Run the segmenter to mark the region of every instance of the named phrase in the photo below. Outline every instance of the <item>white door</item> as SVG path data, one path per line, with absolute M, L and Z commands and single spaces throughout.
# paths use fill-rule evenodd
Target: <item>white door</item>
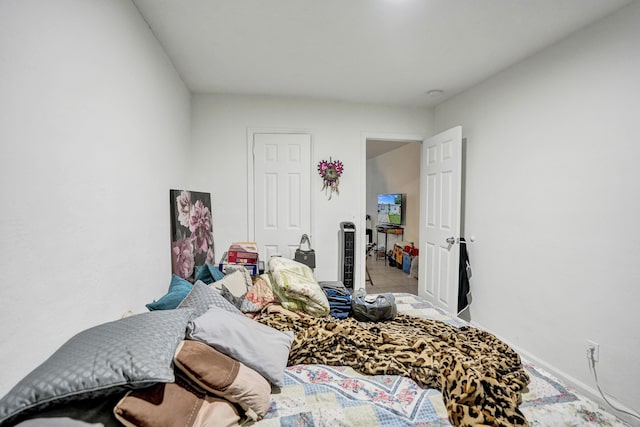
M 435 305 L 444 309 L 449 313 L 456 315 L 457 311 L 459 259 L 459 249 L 458 240 L 460 231 L 461 211 L 461 184 L 462 128 L 458 126 L 425 140 L 422 147 L 421 158 L 421 185 L 420 240 L 421 244 L 419 256 L 419 295 L 425 297 Z
M 273 255 L 279 254 L 284 257 L 293 258 L 295 250 L 299 245 L 302 234 L 311 235 L 311 135 L 291 133 L 253 133 L 253 171 L 254 239 L 258 246 L 260 259 L 266 261 Z

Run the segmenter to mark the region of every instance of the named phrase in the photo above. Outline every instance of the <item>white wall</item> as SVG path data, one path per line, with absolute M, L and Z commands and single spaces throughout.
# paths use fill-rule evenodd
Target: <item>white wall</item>
M 635 330 L 640 273 L 635 267 L 640 255 L 638 183 L 640 150 L 634 130 L 640 105 L 640 54 L 640 4 L 636 3 L 614 16 L 438 107 L 435 124 L 428 110 L 369 106 L 294 99 L 222 95 L 198 95 L 192 98 L 130 1 L 40 0 L 5 0 L 0 3 L 0 176 L 4 191 L 0 207 L 0 337 L 0 396 L 78 330 L 119 317 L 126 310 L 140 311 L 167 288 L 170 275 L 168 189 L 185 188 L 211 192 L 217 253 L 234 241 L 247 238 L 247 128 L 297 129 L 313 132 L 313 163 L 330 156 L 345 163 L 340 195 L 328 202 L 317 174 L 312 194 L 315 211 L 314 245 L 318 253 L 318 278 L 335 279 L 338 222 L 350 219 L 357 223 L 360 242 L 364 242 L 365 209 L 363 132 L 431 134 L 461 123 L 467 140 L 466 234 L 478 237 L 469 250 L 474 269 L 472 319 L 579 383 L 591 384 L 585 357 L 585 338 L 601 343 L 600 377 L 604 389 L 620 401 L 639 410 L 638 367 L 630 361 L 640 349 L 640 335 Z
M 186 186 L 184 162 L 190 134 L 190 95 L 131 1 L 41 0 L 3 0 L 0 4 L 0 171 L 2 186 L 0 213 L 0 337 L 0 395 L 4 395 L 13 385 L 75 333 L 96 324 L 119 318 L 126 310 L 145 311 L 144 304 L 165 293 L 170 280 L 169 188 Z
M 223 95 L 194 95 L 192 107 L 193 115 L 192 180 L 197 188 L 212 188 L 212 205 L 216 251 L 219 255 L 234 241 L 247 239 L 249 235 L 247 223 L 247 129 L 292 129 L 312 132 L 312 159 L 314 169 L 312 173 L 312 202 L 314 213 L 314 223 L 311 237 L 317 260 L 316 276 L 321 280 L 338 280 L 338 233 L 340 221 L 350 221 L 356 224 L 357 238 L 362 247 L 360 257 L 364 261 L 366 198 L 365 190 L 366 164 L 362 134 L 367 132 L 417 134 L 431 134 L 431 112 L 425 109 L 384 107 L 287 98 Z M 345 169 L 340 181 L 340 194 L 329 199 L 321 190 L 322 182 L 314 166 L 320 161 L 330 157 L 342 161 Z M 356 282 L 365 285 L 360 262 L 356 262 Z
M 413 242 L 415 247 L 419 247 L 420 175 L 421 143 L 416 142 L 407 144 L 399 148 L 367 160 L 367 213 L 371 214 L 373 230 L 373 242 L 379 237 L 378 246 L 384 245 L 384 234 L 376 235 L 377 195 L 388 193 L 406 193 L 404 236 L 404 241 Z M 395 241 L 400 239 L 393 235 L 388 235 L 388 243 L 389 249 Z
M 468 247 L 473 268 L 471 318 L 568 377 L 594 388 L 585 355 L 587 338 L 600 343 L 600 361 L 597 366 L 603 390 L 621 402 L 640 412 L 640 369 L 636 360 L 640 350 L 640 334 L 637 329 L 640 294 L 640 198 L 640 144 L 637 136 L 640 105 L 640 4 L 636 2 L 613 16 L 578 33 L 568 39 L 511 68 L 435 109 L 435 122 L 439 131 L 461 123 L 467 143 L 466 212 L 466 234 L 478 240 Z

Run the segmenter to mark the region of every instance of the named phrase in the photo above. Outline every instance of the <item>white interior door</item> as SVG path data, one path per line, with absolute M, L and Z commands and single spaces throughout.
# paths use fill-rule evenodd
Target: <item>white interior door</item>
M 458 279 L 459 265 L 459 247 L 457 243 L 460 231 L 461 211 L 461 184 L 462 128 L 458 126 L 425 140 L 422 147 L 421 158 L 421 195 L 419 273 L 419 294 L 451 314 L 457 314 Z M 455 243 L 451 244 L 452 238 Z
M 299 245 L 302 234 L 312 235 L 311 228 L 311 135 L 298 133 L 253 133 L 253 163 L 254 239 L 258 245 L 260 259 L 266 261 L 273 255 L 278 254 L 284 257 L 293 258 L 294 252 Z

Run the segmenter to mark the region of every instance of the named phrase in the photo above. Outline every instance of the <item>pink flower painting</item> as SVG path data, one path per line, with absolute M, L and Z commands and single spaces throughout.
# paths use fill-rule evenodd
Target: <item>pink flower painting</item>
M 215 264 L 215 259 L 212 226 L 211 195 L 207 193 L 179 190 L 170 190 L 171 225 L 172 241 L 171 245 L 172 267 L 172 272 L 177 275 L 188 280 L 193 279 L 195 266 L 206 263 Z
M 177 219 L 181 226 L 185 227 L 189 227 L 190 212 L 191 206 L 191 192 L 185 191 L 181 191 L 175 202 L 176 204 Z
M 188 278 L 192 275 L 195 266 L 194 247 L 191 239 L 179 239 L 179 240 L 172 242 L 172 271 L 177 275 L 184 278 Z
M 201 200 L 197 200 L 190 210 L 189 227 L 194 245 L 197 251 L 206 253 L 213 242 L 213 238 L 211 226 L 211 213 L 209 208 L 205 206 Z

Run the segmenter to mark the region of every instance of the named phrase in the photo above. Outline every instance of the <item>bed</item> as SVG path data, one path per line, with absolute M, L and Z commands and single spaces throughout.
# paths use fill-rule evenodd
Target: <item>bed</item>
M 317 290 L 305 291 L 304 301 L 289 299 L 299 279 L 288 278 L 288 286 L 278 287 L 266 282 L 255 286 L 253 298 L 240 298 L 243 273 L 216 282 L 226 284 L 214 289 L 216 271 L 210 269 L 210 283 L 199 280 L 193 285 L 173 279 L 166 295 L 152 303 L 153 310 L 93 327 L 72 338 L 0 400 L 0 424 L 24 427 L 155 425 L 215 426 L 244 424 L 259 426 L 429 426 L 473 425 L 474 411 L 482 409 L 485 425 L 574 426 L 578 425 L 623 426 L 627 425 L 568 387 L 548 373 L 525 360 L 491 334 L 472 328 L 460 319 L 450 317 L 417 295 L 394 294 L 398 314 L 392 322 L 358 322 L 350 318 L 338 320 L 323 312 L 314 295 Z M 460 362 L 449 358 L 448 348 L 439 353 L 423 352 L 432 342 L 422 341 L 422 335 L 454 337 L 454 351 L 469 355 Z M 294 313 L 303 307 L 317 315 L 298 318 Z M 448 367 L 444 378 L 430 366 Z M 443 386 L 445 376 L 455 380 Z
M 364 375 L 349 367 L 337 367 L 322 365 L 297 365 L 286 368 L 285 385 L 278 393 L 272 394 L 270 412 L 256 426 L 314 425 L 333 426 L 451 426 L 441 392 L 430 388 L 423 388 L 410 378 L 394 375 Z M 549 373 L 523 359 L 522 364 L 531 380 L 522 394 L 521 410 L 531 426 L 628 426 L 593 401 L 582 396 Z M 436 320 L 458 327 L 466 325 L 464 321 L 449 316 L 419 296 L 408 294 L 394 294 L 399 312 L 419 317 Z

